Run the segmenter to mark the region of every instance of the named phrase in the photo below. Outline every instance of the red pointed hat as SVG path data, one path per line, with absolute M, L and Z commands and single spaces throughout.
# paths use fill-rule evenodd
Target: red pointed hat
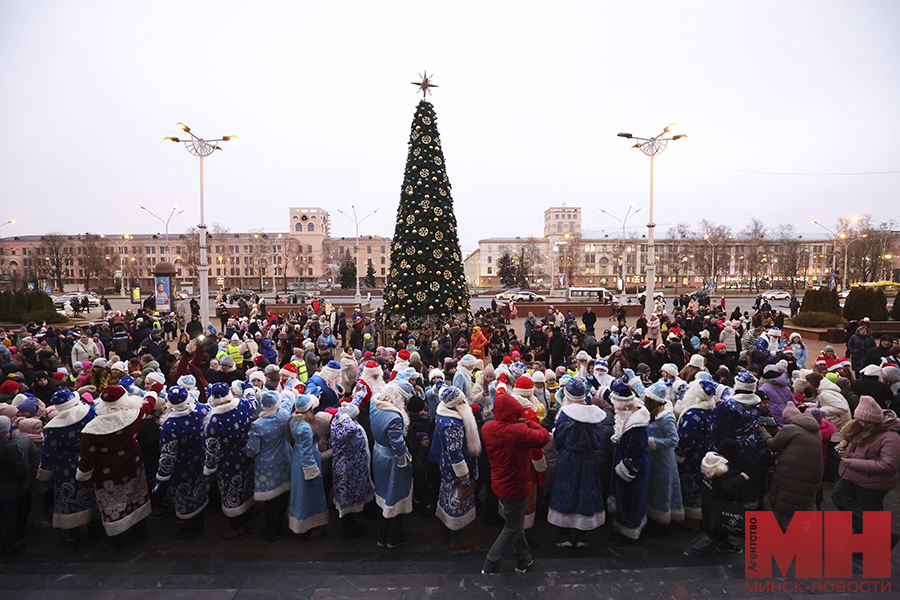
M 533 389 L 533 382 L 531 378 L 527 376 L 521 376 L 516 380 L 515 387 L 516 389 L 525 390 L 529 390 Z
M 126 391 L 123 387 L 116 385 L 111 385 L 106 387 L 100 396 L 100 399 L 105 402 L 114 402 L 126 395 Z

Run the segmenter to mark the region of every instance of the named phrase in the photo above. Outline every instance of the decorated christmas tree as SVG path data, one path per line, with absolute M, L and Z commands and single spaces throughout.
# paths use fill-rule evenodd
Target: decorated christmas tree
M 449 322 L 458 317 L 468 319 L 470 305 L 458 237 L 450 185 L 433 105 L 423 98 L 429 87 L 437 87 L 430 83 L 426 74 L 418 84 L 424 93 L 418 106 L 411 127 L 406 166 L 391 249 L 391 263 L 384 294 L 385 319 L 389 327 L 397 327 L 406 321 L 411 329 L 418 329 L 425 321 L 437 324 Z

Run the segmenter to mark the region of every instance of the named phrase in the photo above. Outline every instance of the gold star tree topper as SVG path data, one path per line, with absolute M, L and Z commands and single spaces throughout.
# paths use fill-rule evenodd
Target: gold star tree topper
M 427 74 L 427 69 L 424 74 L 420 74 L 421 82 L 411 82 L 411 84 L 419 87 L 423 94 L 423 100 L 426 96 L 426 95 L 431 93 L 429 88 L 435 87 L 435 88 L 440 86 L 431 83 L 431 79 Z

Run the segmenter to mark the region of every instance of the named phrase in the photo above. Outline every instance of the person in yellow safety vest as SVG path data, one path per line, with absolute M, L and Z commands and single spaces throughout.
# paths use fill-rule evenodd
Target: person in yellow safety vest
M 298 380 L 306 385 L 309 376 L 306 364 L 302 357 L 300 355 L 303 351 L 300 349 L 294 349 L 294 356 L 291 362 L 296 368 Z
M 236 369 L 241 369 L 243 362 L 243 355 L 240 349 L 241 347 L 241 341 L 237 333 L 234 333 L 226 349 L 229 355 L 233 358 Z

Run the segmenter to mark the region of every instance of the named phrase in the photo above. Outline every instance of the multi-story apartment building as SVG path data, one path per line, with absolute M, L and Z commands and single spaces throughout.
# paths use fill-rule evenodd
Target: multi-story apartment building
M 154 267 L 167 259 L 177 269 L 174 279 L 177 287 L 198 289 L 199 237 L 195 232 L 170 234 L 167 248 L 165 234 L 51 234 L 0 238 L 0 284 L 4 287 L 24 287 L 26 283 L 65 289 L 112 288 L 122 279 L 130 286 L 152 287 Z M 271 290 L 274 282 L 277 289 L 282 291 L 301 283 L 333 283 L 337 281 L 341 253 L 354 251 L 355 238 L 330 238 L 329 212 L 319 207 L 289 208 L 289 230 L 280 232 L 253 231 L 247 232 L 212 231 L 207 237 L 211 289 L 234 287 Z M 359 277 L 366 277 L 369 260 L 374 264 L 377 284 L 383 285 L 389 260 L 390 238 L 368 236 L 360 239 Z
M 598 286 L 620 288 L 623 275 L 627 287 L 645 284 L 644 269 L 649 260 L 646 234 L 644 228 L 625 231 L 625 236 L 581 229 L 581 210 L 576 207 L 551 207 L 545 211 L 543 233 L 541 237 L 494 237 L 480 240 L 478 249 L 466 257 L 465 268 L 470 285 L 477 287 L 499 287 L 498 260 L 508 253 L 514 261 L 527 260 L 530 285 L 547 286 L 552 278 L 556 286 Z M 829 283 L 834 265 L 835 280 L 841 281 L 845 248 L 844 242 L 816 232 L 803 234 L 792 240 L 727 238 L 722 240 L 673 237 L 658 232 L 655 242 L 656 266 L 656 287 L 697 287 L 710 284 L 714 277 L 718 286 L 748 287 L 755 279 L 772 284 L 804 286 Z M 850 281 L 887 279 L 900 280 L 900 232 L 884 231 L 883 249 L 860 258 L 856 265 L 850 260 Z

